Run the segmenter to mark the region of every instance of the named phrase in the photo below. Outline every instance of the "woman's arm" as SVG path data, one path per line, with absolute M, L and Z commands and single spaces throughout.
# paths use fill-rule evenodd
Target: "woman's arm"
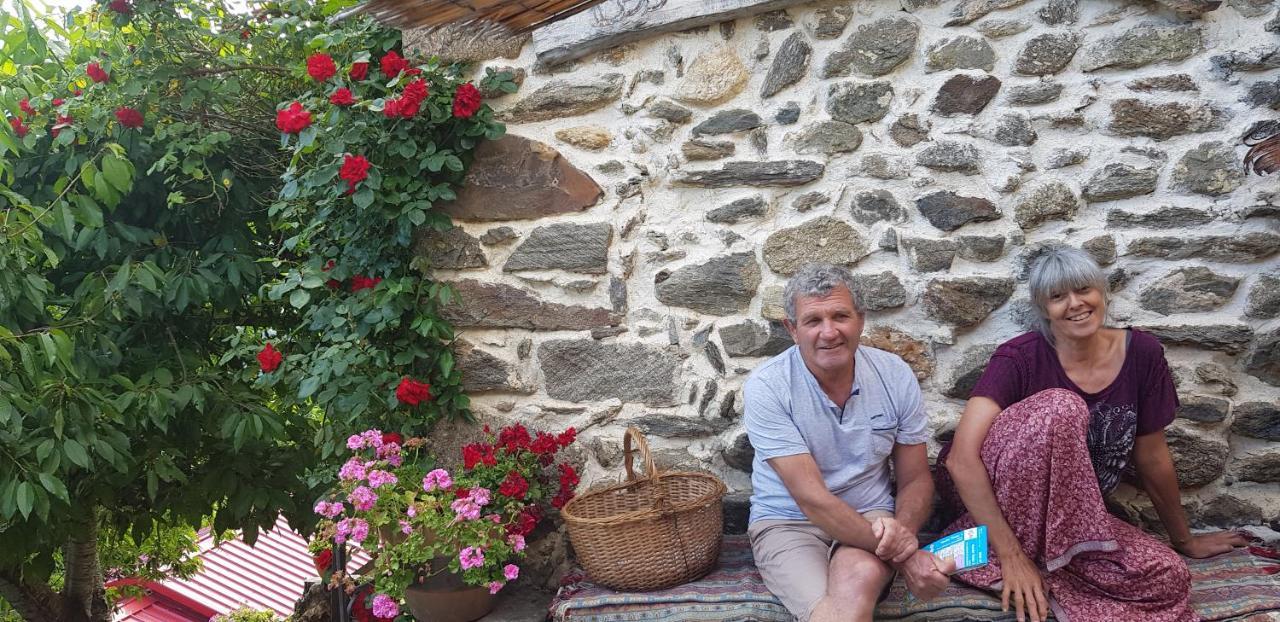
M 1195 535 L 1191 535 L 1181 503 L 1176 473 L 1163 430 L 1136 437 L 1134 452 L 1134 463 L 1143 486 L 1167 531 L 1173 548 L 1184 555 L 1195 558 L 1210 557 L 1248 544 L 1247 539 L 1238 532 L 1217 532 Z

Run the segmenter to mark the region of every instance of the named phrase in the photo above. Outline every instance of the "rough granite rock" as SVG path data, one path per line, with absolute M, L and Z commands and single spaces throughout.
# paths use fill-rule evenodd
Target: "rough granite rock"
M 1081 248 L 1086 252 L 1101 266 L 1108 266 L 1115 262 L 1117 258 L 1117 247 L 1114 237 L 1110 235 L 1103 235 L 1088 240 L 1082 244 Z
M 662 415 L 650 413 L 634 421 L 634 425 L 647 435 L 665 438 L 686 439 L 696 439 L 716 435 L 728 428 L 732 422 L 721 419 L 705 419 L 676 415 Z
M 775 321 L 764 323 L 746 319 L 742 323 L 719 327 L 719 334 L 726 354 L 732 357 L 756 357 L 773 356 L 780 353 L 792 345 L 793 341 L 781 322 Z
M 677 124 L 683 124 L 689 122 L 692 117 L 692 111 L 682 105 L 666 99 L 656 99 L 647 105 L 647 112 L 649 116 Z
M 1259 72 L 1280 68 L 1280 45 L 1254 45 L 1247 49 L 1230 51 L 1210 58 L 1210 73 L 1222 80 L 1229 80 L 1236 72 Z
M 1225 324 L 1194 325 L 1186 324 L 1179 325 L 1149 324 L 1136 327 L 1155 336 L 1164 346 L 1187 346 L 1235 354 L 1242 352 L 1254 338 L 1254 332 L 1249 326 L 1240 324 L 1231 325 Z
M 869 154 L 860 161 L 859 171 L 864 175 L 879 179 L 904 179 L 908 178 L 914 165 L 910 157 L 905 155 Z
M 1258 452 L 1252 452 L 1236 458 L 1233 462 L 1232 471 L 1239 480 L 1247 482 L 1270 483 L 1280 482 L 1280 452 L 1271 447 Z
M 1202 423 L 1216 423 L 1225 421 L 1230 412 L 1230 400 L 1209 396 L 1194 395 L 1180 397 L 1180 405 L 1176 412 L 1176 417 Z
M 765 241 L 762 254 L 765 262 L 773 272 L 784 275 L 794 274 L 804 263 L 823 262 L 849 266 L 855 263 L 869 252 L 868 245 L 862 235 L 849 224 L 828 216 L 822 216 L 798 226 L 773 232 Z
M 621 96 L 625 79 L 622 74 L 613 73 L 605 75 L 594 81 L 583 83 L 573 83 L 562 80 L 553 81 L 537 89 L 498 114 L 500 120 L 507 123 L 528 123 L 580 115 L 602 108 L 615 101 Z
M 1050 32 L 1035 36 L 1026 43 L 1015 59 L 1013 69 L 1014 73 L 1022 75 L 1041 76 L 1056 74 L 1068 65 L 1081 45 L 1080 35 L 1072 32 Z
M 755 451 L 746 432 L 742 431 L 735 436 L 733 441 L 729 443 L 723 451 L 722 456 L 726 464 L 730 467 L 748 473 L 752 472 Z M 744 528 L 746 527 L 744 519 Z
M 831 84 L 829 88 L 826 109 L 831 118 L 853 124 L 871 121 L 878 121 L 886 115 L 893 99 L 894 92 L 891 83 L 884 81 L 876 82 L 842 82 Z
M 793 101 L 786 104 L 775 113 L 774 119 L 781 125 L 789 125 L 797 122 L 801 111 L 798 103 Z
M 463 280 L 450 283 L 457 294 L 452 303 L 442 308 L 442 317 L 456 328 L 517 328 L 531 330 L 579 330 L 615 326 L 621 323 L 621 318 L 608 309 L 559 304 L 542 301 L 529 292 L 508 285 L 470 280 Z
M 814 191 L 799 195 L 792 203 L 792 208 L 799 212 L 805 212 L 817 206 L 830 202 L 830 197 L 822 192 Z
M 991 312 L 1005 303 L 1012 294 L 1014 287 L 1013 278 L 973 277 L 931 280 L 927 285 L 923 300 L 926 315 L 935 321 L 959 327 L 970 327 L 982 322 Z
M 1001 85 L 1000 79 L 987 75 L 977 77 L 964 74 L 958 74 L 948 79 L 940 88 L 931 108 L 936 113 L 945 116 L 960 114 L 975 115 L 982 111 L 997 93 Z
M 1270 402 L 1248 402 L 1236 404 L 1234 409 L 1235 415 L 1231 425 L 1231 431 L 1236 434 L 1269 441 L 1280 441 L 1280 400 Z
M 1156 189 L 1158 178 L 1158 170 L 1154 167 L 1139 168 L 1123 163 L 1111 163 L 1094 172 L 1086 183 L 1082 193 L 1083 198 L 1089 202 L 1099 202 L 1116 200 L 1153 193 Z
M 999 117 L 989 135 L 994 142 L 1008 147 L 1029 146 L 1035 143 L 1038 137 L 1037 133 L 1033 128 L 1031 119 L 1024 114 L 1014 113 L 1005 113 Z
M 1030 28 L 1031 24 L 1025 21 L 1012 19 L 998 19 L 994 18 L 980 22 L 974 26 L 979 32 L 988 38 L 993 39 L 999 39 L 1015 35 L 1024 32 Z
M 736 200 L 707 212 L 705 219 L 711 222 L 726 224 L 735 224 L 747 219 L 763 216 L 768 212 L 768 206 L 763 196 L 755 195 Z
M 1136 99 L 1122 99 L 1112 102 L 1109 129 L 1119 136 L 1145 136 L 1159 141 L 1186 134 L 1201 133 L 1222 128 L 1227 118 L 1226 113 L 1206 103 L 1187 103 L 1179 102 L 1151 103 Z
M 1169 447 L 1172 454 L 1178 481 L 1181 488 L 1186 489 L 1198 488 L 1216 480 L 1224 474 L 1229 454 L 1229 448 L 1227 444 L 1218 440 L 1199 435 L 1188 430 L 1181 424 L 1174 424 L 1165 429 Z
M 840 121 L 820 121 L 809 125 L 794 134 L 792 141 L 796 153 L 804 155 L 813 154 L 821 154 L 828 155 L 851 152 L 857 150 L 862 142 L 863 136 L 860 130 L 854 125 Z
M 520 236 L 512 227 L 506 226 L 501 226 L 489 229 L 483 234 L 479 238 L 482 243 L 488 246 L 494 246 L 504 244 L 519 238 Z
M 945 239 L 910 237 L 899 237 L 899 253 L 905 253 L 909 264 L 914 271 L 921 273 L 944 271 L 949 270 L 958 250 L 958 243 L 949 239 Z
M 1031 83 L 1011 86 L 1007 89 L 1004 101 L 1007 105 L 1028 106 L 1050 103 L 1057 100 L 1063 91 L 1065 85 L 1052 81 L 1041 80 Z
M 1264 274 L 1257 278 L 1248 296 L 1245 317 L 1260 319 L 1272 319 L 1280 316 L 1280 275 Z
M 1053 26 L 1074 24 L 1078 19 L 1078 0 L 1049 0 L 1037 11 L 1037 15 L 1044 24 Z
M 1206 142 L 1186 152 L 1173 167 L 1171 178 L 1171 186 L 1175 189 L 1210 196 L 1221 196 L 1231 193 L 1244 183 L 1245 175 L 1242 165 L 1233 148 L 1221 142 Z
M 865 332 L 860 339 L 860 343 L 896 354 L 903 359 L 914 372 L 918 380 L 925 380 L 933 374 L 934 364 L 930 346 L 927 342 L 922 341 L 903 331 L 887 326 L 877 326 Z
M 740 132 L 759 127 L 764 123 L 755 112 L 743 109 L 732 109 L 718 112 L 694 127 L 692 131 L 693 135 L 716 135 Z
M 1202 226 L 1213 221 L 1213 216 L 1209 211 L 1183 207 L 1170 206 L 1158 208 L 1154 211 L 1143 213 L 1115 210 L 1108 213 L 1106 222 L 1107 228 L 1119 228 L 1138 227 L 1158 229 L 1179 229 Z
M 642 344 L 563 339 L 546 341 L 539 346 L 537 353 L 538 363 L 545 379 L 545 390 L 550 398 L 574 402 L 595 402 L 618 399 L 628 402 L 639 402 L 652 407 L 674 406 L 678 404 L 676 377 L 679 371 L 679 361 L 664 348 Z
M 427 228 L 418 238 L 415 255 L 425 260 L 429 269 L 462 269 L 488 267 L 488 262 L 480 245 L 480 240 L 468 234 L 460 227 L 454 227 L 442 232 Z
M 504 272 L 556 269 L 587 274 L 607 274 L 609 246 L 612 240 L 612 227 L 607 223 L 581 224 L 567 223 L 558 223 L 535 228 L 512 254 L 503 267 Z
M 768 98 L 798 81 L 805 75 L 812 52 L 812 48 L 801 32 L 793 32 L 783 43 L 779 49 L 769 70 L 765 77 L 760 94 L 761 98 Z
M 560 129 L 555 132 L 555 137 L 561 141 L 580 148 L 592 151 L 599 151 L 609 147 L 614 137 L 605 127 L 587 125 Z
M 1087 147 L 1078 149 L 1060 148 L 1055 149 L 1050 152 L 1046 159 L 1045 168 L 1051 170 L 1063 168 L 1084 163 L 1088 159 L 1090 152 Z
M 1263 523 L 1263 510 L 1253 503 L 1228 494 L 1220 494 L 1207 501 L 1193 516 L 1193 526 L 1200 527 L 1206 527 L 1210 526 L 1226 529 L 1233 529 L 1243 525 L 1257 525 Z
M 943 390 L 943 395 L 957 399 L 968 399 L 972 390 L 979 380 L 998 344 L 979 344 L 965 349 L 960 355 L 956 363 L 952 368 Z
M 925 52 L 926 61 L 925 66 L 926 73 L 959 69 L 979 69 L 989 72 L 994 69 L 995 53 L 990 44 L 981 38 L 969 36 L 958 36 L 937 41 L 930 45 Z
M 707 161 L 721 159 L 733 155 L 736 151 L 736 143 L 726 140 L 692 139 L 681 145 L 681 152 L 688 161 Z
M 852 217 L 855 221 L 865 225 L 870 225 L 883 221 L 895 223 L 904 221 L 907 216 L 906 210 L 902 208 L 892 193 L 887 190 L 873 190 L 860 192 L 854 196 L 850 204 Z
M 1240 101 L 1244 102 L 1255 108 L 1269 108 L 1275 110 L 1280 110 L 1280 80 L 1272 81 L 1267 81 L 1263 80 L 1254 83 L 1249 86 L 1248 92 Z
M 936 170 L 950 172 L 958 172 L 970 175 L 978 174 L 980 170 L 980 156 L 977 148 L 970 144 L 947 140 L 941 140 L 930 145 L 918 152 L 916 160 L 918 165 Z
M 1273 386 L 1280 386 L 1280 328 L 1275 328 L 1258 336 L 1245 362 L 1245 371 L 1251 375 Z
M 1194 80 L 1190 75 L 1184 73 L 1135 79 L 1126 84 L 1126 88 L 1133 91 L 1144 92 L 1160 91 L 1169 92 L 1179 92 L 1198 91 L 1199 89 Z
M 1006 240 L 1003 236 L 960 236 L 955 239 L 959 245 L 957 254 L 960 258 L 977 262 L 988 262 L 995 261 L 1004 255 Z
M 1126 255 L 1172 259 L 1196 258 L 1231 263 L 1249 263 L 1266 259 L 1280 252 L 1280 234 L 1264 232 L 1251 232 L 1237 235 L 1185 236 L 1179 237 L 1165 236 L 1134 239 L 1126 249 Z
M 927 120 L 922 120 L 914 113 L 901 115 L 890 127 L 890 137 L 901 147 L 909 147 L 928 139 L 930 124 Z
M 494 391 L 505 392 L 532 393 L 532 388 L 522 386 L 513 380 L 515 375 L 513 366 L 499 357 L 479 349 L 464 340 L 459 340 L 454 343 L 456 366 L 461 375 L 463 389 L 469 393 Z
M 854 7 L 844 4 L 819 8 L 813 15 L 812 33 L 816 39 L 832 39 L 837 38 L 841 35 L 854 14 Z
M 762 13 L 756 16 L 754 21 L 756 29 L 765 32 L 770 32 L 787 29 L 791 28 L 794 24 L 789 14 L 784 10 L 775 10 Z
M 592 178 L 570 164 L 555 150 L 545 144 L 508 133 L 499 140 L 482 142 L 475 151 L 475 158 L 454 201 L 438 203 L 437 207 L 454 219 L 485 221 L 531 219 L 585 210 L 595 204 L 604 193 Z
M 718 188 L 739 186 L 776 187 L 785 187 L 803 185 L 821 177 L 825 169 L 824 165 L 817 162 L 802 160 L 762 161 L 761 162 L 739 161 L 726 162 L 720 169 L 696 171 L 687 171 L 674 182 L 678 185 L 709 188 Z
M 860 301 L 865 309 L 869 311 L 877 311 L 905 306 L 906 300 L 906 291 L 898 277 L 891 270 L 875 274 L 854 274 L 854 293 Z
M 703 106 L 714 106 L 729 100 L 742 91 L 749 79 L 749 72 L 732 47 L 726 45 L 715 48 L 700 55 L 690 64 L 673 97 L 676 101 Z
M 1105 69 L 1133 69 L 1157 62 L 1183 60 L 1203 50 L 1202 32 L 1197 25 L 1174 26 L 1163 26 L 1143 24 L 1116 35 L 1105 37 L 1091 44 L 1081 64 L 1082 71 L 1089 72 Z
M 1082 203 L 1071 187 L 1060 181 L 1049 181 L 1035 187 L 1020 199 L 1014 209 L 1015 219 L 1023 230 L 1033 229 L 1046 222 L 1053 220 L 1073 220 Z
M 985 222 L 997 220 L 1001 217 L 1001 213 L 992 202 L 984 198 L 960 196 L 948 190 L 941 190 L 926 195 L 916 200 L 916 207 L 920 212 L 933 226 L 945 231 L 953 231 L 971 222 Z
M 909 57 L 914 49 L 919 32 L 919 23 L 909 18 L 894 17 L 881 19 L 860 26 L 845 41 L 838 50 L 828 56 L 820 72 L 821 79 L 849 75 L 851 70 L 857 74 L 874 77 L 885 75 L 892 71 Z
M 966 25 L 980 19 L 993 11 L 1018 6 L 1026 2 L 1026 0 L 962 0 L 953 7 L 950 18 L 945 24 L 949 27 Z
M 672 272 L 662 271 L 655 275 L 655 290 L 658 300 L 669 305 L 687 308 L 711 315 L 721 316 L 734 314 L 745 310 L 754 296 L 761 280 L 761 272 L 753 253 L 739 253 L 712 258 L 704 263 L 687 265 Z

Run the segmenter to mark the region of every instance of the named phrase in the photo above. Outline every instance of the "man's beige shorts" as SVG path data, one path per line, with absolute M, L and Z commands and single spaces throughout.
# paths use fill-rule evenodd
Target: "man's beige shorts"
M 765 519 L 750 524 L 748 531 L 756 564 L 767 587 L 800 622 L 807 622 L 816 604 L 826 595 L 827 579 L 830 558 L 838 543 L 819 527 L 808 521 Z M 872 510 L 861 515 L 869 521 L 879 517 L 892 517 L 893 513 L 881 510 Z

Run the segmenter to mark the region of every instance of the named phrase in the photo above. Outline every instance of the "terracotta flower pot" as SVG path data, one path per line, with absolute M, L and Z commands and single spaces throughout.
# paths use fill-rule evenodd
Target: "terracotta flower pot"
M 420 622 L 471 622 L 484 616 L 493 610 L 496 600 L 486 587 L 477 587 L 466 585 L 459 576 L 449 573 L 443 573 L 430 578 L 423 584 L 412 585 L 405 589 L 405 598 L 411 615 Z

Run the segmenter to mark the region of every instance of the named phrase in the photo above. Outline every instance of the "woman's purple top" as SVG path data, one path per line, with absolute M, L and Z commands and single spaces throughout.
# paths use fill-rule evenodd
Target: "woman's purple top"
M 1088 393 L 1079 388 L 1067 375 L 1050 343 L 1038 332 L 1026 333 L 1003 344 L 995 351 L 970 396 L 989 397 L 1003 409 L 1041 391 L 1053 388 L 1065 388 L 1081 396 L 1089 407 L 1091 418 L 1087 436 L 1087 444 L 1101 491 L 1106 494 L 1116 486 L 1129 464 L 1136 437 L 1161 430 L 1173 420 L 1179 402 L 1162 346 L 1154 337 L 1135 329 L 1129 329 L 1125 358 L 1119 373 L 1111 384 L 1097 393 Z

